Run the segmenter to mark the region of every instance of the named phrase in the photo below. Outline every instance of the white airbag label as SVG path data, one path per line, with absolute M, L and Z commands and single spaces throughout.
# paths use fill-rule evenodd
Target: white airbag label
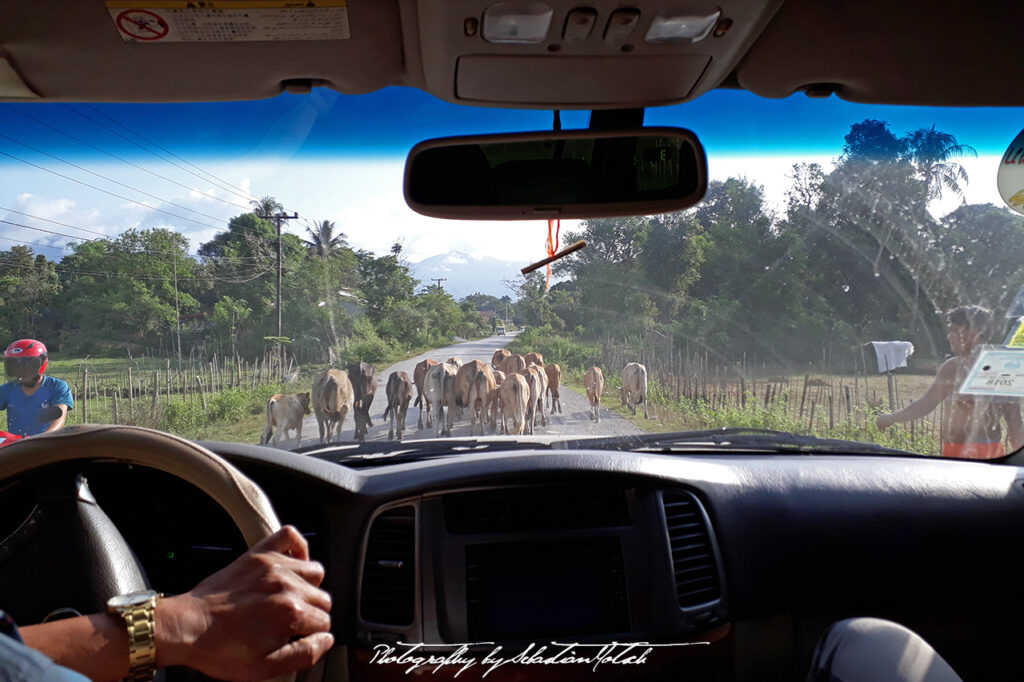
M 135 43 L 337 40 L 350 38 L 346 0 L 306 0 L 299 3 L 281 0 L 236 0 L 200 1 L 178 0 L 145 0 L 135 4 L 121 0 L 107 0 L 106 6 L 123 41 Z

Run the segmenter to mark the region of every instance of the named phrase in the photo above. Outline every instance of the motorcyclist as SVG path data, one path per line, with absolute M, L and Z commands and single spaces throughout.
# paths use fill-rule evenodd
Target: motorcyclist
M 4 366 L 8 382 L 0 385 L 0 410 L 7 409 L 7 431 L 20 436 L 32 436 L 61 429 L 64 425 L 69 410 L 73 408 L 73 398 L 68 384 L 63 380 L 45 375 L 48 359 L 47 347 L 36 339 L 21 339 L 9 344 L 4 353 Z

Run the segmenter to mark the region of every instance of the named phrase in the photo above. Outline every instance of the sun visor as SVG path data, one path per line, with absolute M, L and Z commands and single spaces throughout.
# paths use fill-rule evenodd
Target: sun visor
M 700 54 L 641 56 L 631 58 L 613 57 L 565 57 L 555 60 L 541 56 L 468 55 L 458 59 L 456 95 L 460 100 L 496 103 L 527 103 L 551 106 L 573 104 L 583 106 L 606 103 L 645 102 L 649 105 L 686 99 L 710 62 L 711 56 Z M 595 72 L 601 72 L 601 79 L 592 77 Z
M 4 54 L 0 53 L 0 98 L 17 98 L 36 99 L 40 96 L 31 90 L 8 60 Z

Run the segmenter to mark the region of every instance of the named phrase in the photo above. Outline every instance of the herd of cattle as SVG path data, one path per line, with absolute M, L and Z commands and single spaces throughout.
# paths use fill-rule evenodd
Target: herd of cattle
M 385 389 L 387 401 L 384 417 L 390 424 L 388 439 L 402 440 L 409 405 L 419 408 L 418 429 L 424 429 L 424 410 L 427 428 L 435 427 L 437 436 L 450 436 L 455 417 L 461 418 L 469 411 L 470 435 L 485 433 L 485 423 L 491 430 L 510 435 L 533 434 L 536 422 L 546 427 L 545 405 L 551 414 L 561 413 L 560 388 L 562 372 L 557 363 L 545 364 L 541 353 L 515 354 L 502 349 L 495 351 L 490 364 L 479 360 L 464 362 L 455 356 L 442 363 L 428 358 L 417 364 L 411 379 L 407 372 L 395 371 L 388 378 Z M 290 430 L 297 431 L 298 447 L 301 443 L 303 417 L 313 411 L 317 419 L 321 444 L 341 439 L 342 424 L 350 410 L 355 422 L 354 440 L 363 441 L 372 423 L 369 412 L 377 387 L 376 370 L 371 364 L 361 362 L 349 365 L 347 374 L 337 369 L 329 369 L 317 376 L 309 393 L 278 394 L 271 397 L 266 407 L 266 422 L 259 444 L 277 443 Z M 636 414 L 638 405 L 643 402 L 645 419 L 649 417 L 647 403 L 647 371 L 644 365 L 634 362 L 626 365 L 622 373 L 621 400 Z M 584 381 L 590 409 L 590 419 L 600 423 L 600 401 L 605 381 L 601 368 L 593 366 L 586 371 Z M 412 403 L 414 387 L 417 396 Z

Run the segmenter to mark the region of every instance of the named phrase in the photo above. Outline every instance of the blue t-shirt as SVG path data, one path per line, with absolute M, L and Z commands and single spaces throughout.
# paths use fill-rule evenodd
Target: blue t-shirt
M 20 384 L 11 381 L 0 386 L 0 410 L 7 409 L 7 431 L 22 436 L 32 436 L 44 433 L 53 420 L 40 422 L 39 417 L 52 406 L 62 404 L 68 406 L 69 410 L 73 407 L 73 399 L 68 384 L 63 380 L 48 376 L 44 376 L 41 386 L 31 395 L 26 395 Z

